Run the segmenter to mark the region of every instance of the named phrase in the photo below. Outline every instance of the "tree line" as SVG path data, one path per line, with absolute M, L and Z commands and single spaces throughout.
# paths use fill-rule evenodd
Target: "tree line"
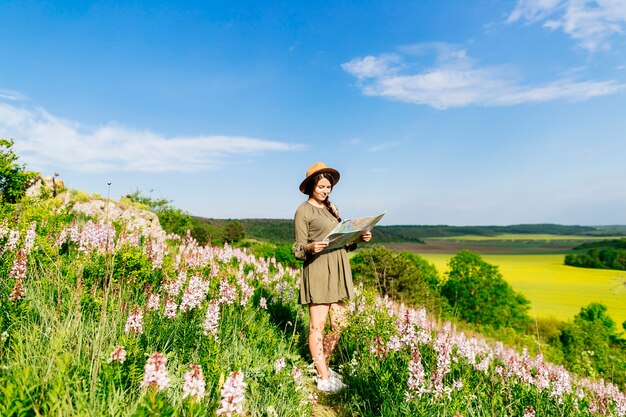
M 566 255 L 564 259 L 564 263 L 569 266 L 600 269 L 605 269 L 626 270 L 626 239 L 614 239 L 612 240 L 604 240 L 596 242 L 589 242 L 575 247 L 574 250 L 586 250 L 582 253 L 575 253 Z

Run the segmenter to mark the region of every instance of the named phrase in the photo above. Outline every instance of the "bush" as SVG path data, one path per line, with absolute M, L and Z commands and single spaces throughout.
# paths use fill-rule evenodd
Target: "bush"
M 449 313 L 449 306 L 446 300 L 440 296 L 439 290 L 440 280 L 435 266 L 417 255 L 413 253 L 392 251 L 382 246 L 376 245 L 368 249 L 359 251 L 350 260 L 355 278 L 361 280 L 368 286 L 375 287 L 381 296 L 388 296 L 398 301 L 413 305 L 425 306 L 429 311 L 441 313 Z
M 496 328 L 503 327 L 510 327 L 522 331 L 526 328 L 530 320 L 527 314 L 530 303 L 521 293 L 515 292 L 509 284 L 504 280 L 497 267 L 482 260 L 479 254 L 464 249 L 456 255 L 449 262 L 448 277 L 442 288 L 442 293 L 454 308 L 457 315 L 464 320 L 472 323 L 490 325 Z
M 20 166 L 16 162 L 19 158 L 12 149 L 14 142 L 12 139 L 0 139 L 0 202 L 4 202 L 13 204 L 20 200 L 24 195 L 29 186 L 30 186 L 39 174 L 26 171 L 24 166 Z

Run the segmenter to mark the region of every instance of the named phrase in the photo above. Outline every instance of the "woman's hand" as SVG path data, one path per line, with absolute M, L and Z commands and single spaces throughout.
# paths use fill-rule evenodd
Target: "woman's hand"
M 364 242 L 368 242 L 370 241 L 372 237 L 372 233 L 368 231 L 369 232 L 367 232 L 361 236 L 361 240 Z
M 328 242 L 320 241 L 316 242 L 313 242 L 307 245 L 306 248 L 307 251 L 314 254 L 318 253 L 322 251 L 328 246 Z

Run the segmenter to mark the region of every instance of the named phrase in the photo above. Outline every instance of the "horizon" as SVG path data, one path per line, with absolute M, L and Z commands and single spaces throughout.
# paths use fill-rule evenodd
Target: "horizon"
M 402 1 L 277 3 L 268 1 L 174 2 L 169 0 L 108 2 L 83 0 L 72 2 L 5 2 L 0 8 L 0 138 L 13 138 L 20 163 L 47 176 L 57 171 L 68 187 L 118 198 L 136 190 L 173 201 L 173 205 L 196 216 L 209 218 L 290 219 L 304 197 L 297 189 L 307 168 L 320 160 L 342 172 L 341 179 L 331 196 L 345 219 L 387 212 L 381 225 L 514 225 L 518 224 L 619 225 L 626 223 L 626 150 L 624 146 L 626 91 L 626 2 L 503 0 L 420 2 Z

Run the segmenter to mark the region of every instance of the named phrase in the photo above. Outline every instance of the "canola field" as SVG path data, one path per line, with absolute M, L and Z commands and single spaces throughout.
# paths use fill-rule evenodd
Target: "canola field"
M 498 266 L 504 278 L 513 288 L 526 296 L 531 302 L 530 316 L 539 317 L 554 317 L 561 320 L 570 320 L 585 306 L 593 302 L 600 302 L 608 307 L 608 312 L 617 324 L 618 330 L 622 329 L 621 325 L 626 319 L 626 271 L 590 269 L 570 267 L 563 264 L 563 254 L 485 254 L 481 257 L 488 263 Z M 447 270 L 448 260 L 455 254 L 418 253 L 421 256 L 434 264 L 442 276 Z

